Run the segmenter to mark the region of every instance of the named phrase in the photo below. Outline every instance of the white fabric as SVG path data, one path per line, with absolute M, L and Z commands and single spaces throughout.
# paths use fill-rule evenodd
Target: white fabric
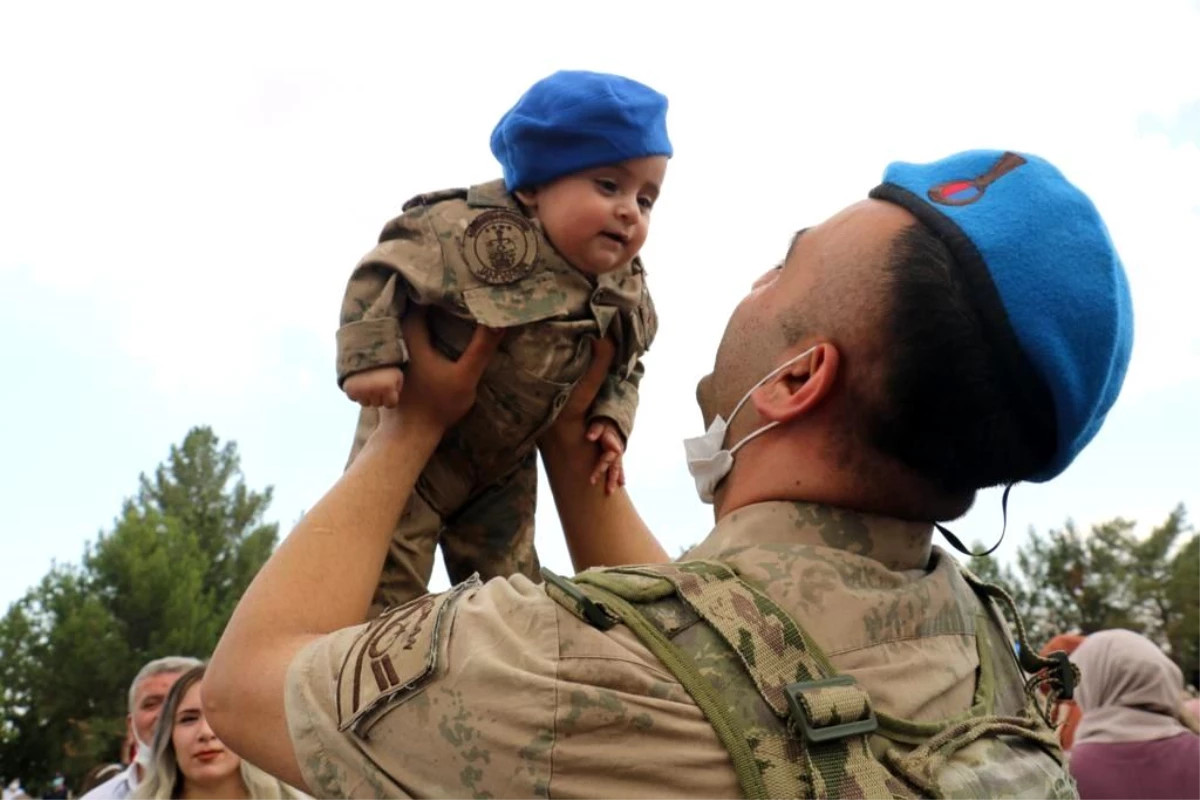
M 126 769 L 104 783 L 97 786 L 83 796 L 80 800 L 127 800 L 139 783 L 135 764 L 130 764 Z

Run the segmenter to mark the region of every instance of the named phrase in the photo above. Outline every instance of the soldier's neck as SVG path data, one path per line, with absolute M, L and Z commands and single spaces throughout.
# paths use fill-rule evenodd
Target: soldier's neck
M 713 545 L 723 548 L 761 544 L 792 544 L 831 547 L 873 559 L 894 570 L 926 569 L 931 558 L 933 530 L 932 524 L 888 517 L 823 503 L 797 500 L 765 500 L 736 508 L 723 514 L 709 538 Z

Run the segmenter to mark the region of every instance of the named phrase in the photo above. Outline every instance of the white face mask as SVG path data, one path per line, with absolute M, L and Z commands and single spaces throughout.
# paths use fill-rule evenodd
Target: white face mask
M 728 426 L 755 390 L 783 370 L 812 353 L 816 348 L 810 348 L 771 371 L 747 391 L 731 412 L 729 420 L 725 420 L 718 413 L 703 436 L 684 439 L 684 444 L 689 472 L 693 476 L 698 494 L 703 502 L 711 504 L 714 500 L 715 489 L 732 469 L 735 453 L 749 441 L 779 424 L 777 421 L 769 423 L 746 436 L 730 449 L 723 449 Z
M 143 743 L 135 730 L 133 737 L 136 743 L 136 751 L 134 759 L 134 763 L 140 766 L 144 769 L 148 769 L 152 766 L 153 760 L 153 754 L 150 745 Z

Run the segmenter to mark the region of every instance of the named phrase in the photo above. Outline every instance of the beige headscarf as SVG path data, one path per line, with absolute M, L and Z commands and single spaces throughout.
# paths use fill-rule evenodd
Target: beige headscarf
M 1083 714 L 1075 738 L 1076 745 L 1086 742 L 1123 742 L 1161 739 L 1187 732 L 1178 717 L 1182 697 L 1183 681 L 1181 671 L 1153 642 L 1132 631 L 1115 629 L 1093 633 L 1071 654 L 1071 659 L 1080 669 L 1080 682 L 1074 696 Z

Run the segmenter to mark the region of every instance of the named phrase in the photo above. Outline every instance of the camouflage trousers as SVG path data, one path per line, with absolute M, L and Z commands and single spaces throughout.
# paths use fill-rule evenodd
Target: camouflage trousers
M 540 566 L 534 546 L 534 514 L 537 488 L 536 451 L 531 451 L 514 470 L 496 482 L 478 488 L 460 508 L 437 511 L 415 490 L 395 528 L 368 616 L 372 620 L 388 607 L 401 604 L 426 593 L 432 572 L 436 547 L 440 544 L 444 563 L 450 582 L 456 585 L 478 572 L 482 580 L 520 574 L 538 582 Z M 360 414 L 347 466 L 355 459 L 378 423 L 378 410 L 363 407 Z

